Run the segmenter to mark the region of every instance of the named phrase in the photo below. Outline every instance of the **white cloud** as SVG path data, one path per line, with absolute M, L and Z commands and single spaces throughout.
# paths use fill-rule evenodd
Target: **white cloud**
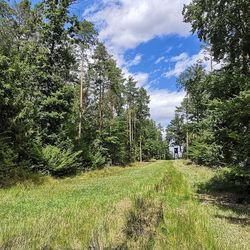
M 141 43 L 146 42 L 157 36 L 161 36 L 165 35 L 174 34 L 185 36 L 189 34 L 190 26 L 183 22 L 182 9 L 184 4 L 188 3 L 192 0 L 142 0 L 138 1 L 130 0 L 99 0 L 84 11 L 83 16 L 94 23 L 97 27 L 99 31 L 99 36 L 105 43 L 110 54 L 112 54 L 117 61 L 118 66 L 123 68 L 125 73 L 130 66 L 139 64 L 142 58 L 141 55 L 137 55 L 132 61 L 127 62 L 124 58 L 124 54 L 127 49 L 134 48 Z M 145 84 L 147 78 L 145 73 L 138 72 L 136 77 Z M 166 51 L 167 54 L 173 47 L 169 47 Z
M 173 118 L 176 106 L 179 106 L 185 96 L 185 92 L 183 91 L 177 92 L 179 91 L 174 91 L 172 92 L 168 90 L 164 89 L 149 89 L 148 92 L 150 96 L 150 110 L 151 116 L 155 121 L 159 122 L 164 126 L 166 126 L 170 121 Z
M 97 12 L 99 7 L 97 3 L 94 3 L 84 11 L 83 16 L 88 16 L 96 12 L 96 10 Z
M 181 53 L 180 55 L 171 57 L 170 60 L 172 62 L 176 62 L 186 60 L 188 59 L 188 54 L 186 53 Z
M 149 88 L 147 87 L 149 75 L 150 74 L 142 72 L 138 72 L 138 73 L 133 74 L 134 79 L 138 82 L 137 87 L 140 87 Z
M 128 68 L 133 65 L 137 65 L 141 62 L 142 56 L 137 54 L 134 59 L 127 62 L 124 58 L 124 53 L 129 49 L 136 48 L 139 44 L 147 42 L 155 37 L 157 37 L 174 34 L 185 36 L 189 35 L 190 25 L 183 22 L 182 9 L 184 4 L 188 4 L 192 0 L 138 0 L 99 0 L 97 5 L 91 7 L 84 12 L 84 17 L 93 22 L 97 27 L 99 31 L 99 36 L 105 43 L 109 51 L 117 61 L 118 66 L 122 67 L 125 77 L 132 75 L 138 83 L 138 86 L 146 88 L 151 99 L 150 105 L 151 115 L 153 119 L 165 125 L 170 121 L 174 114 L 176 106 L 180 104 L 185 94 L 184 92 L 173 92 L 166 90 L 157 90 L 151 88 L 155 81 L 149 82 L 149 74 L 144 72 L 130 73 Z M 167 60 L 163 56 L 155 61 L 156 64 L 163 60 Z M 166 55 L 174 48 L 170 47 L 165 50 Z
M 126 63 L 128 64 L 125 66 L 129 66 L 128 67 L 137 65 L 141 62 L 142 58 L 142 55 L 141 54 L 137 54 L 134 58 L 134 59 Z
M 168 60 L 171 62 L 175 62 L 175 66 L 164 74 L 166 78 L 173 77 L 171 76 L 177 77 L 189 67 L 198 62 L 202 63 L 205 68 L 206 71 L 211 71 L 211 62 L 209 59 L 209 57 L 208 52 L 202 49 L 199 53 L 194 55 L 190 56 L 186 53 L 185 52 L 180 54 L 177 56 L 172 57 Z M 212 64 L 213 69 L 217 69 L 221 68 L 222 63 L 218 63 L 213 61 Z
M 155 64 L 159 64 L 161 61 L 165 59 L 165 57 L 163 56 L 161 57 L 159 57 L 155 62 Z
M 85 15 L 88 19 L 96 24 L 100 29 L 100 37 L 108 43 L 110 47 L 123 50 L 134 48 L 140 43 L 149 41 L 151 39 L 157 36 L 172 34 L 178 34 L 184 36 L 188 35 L 190 29 L 189 25 L 183 22 L 182 12 L 183 4 L 188 4 L 190 0 L 144 0 L 137 1 L 131 0 L 120 0 L 112 1 L 102 0 L 102 6 L 97 12 L 95 8 L 86 10 Z
M 124 74 L 124 77 L 127 78 L 130 76 L 132 76 L 133 77 L 136 82 L 137 80 L 137 87 L 141 87 L 148 88 L 148 84 L 149 74 L 145 72 L 138 72 L 134 73 L 128 72 L 130 71 L 126 68 L 128 67 L 122 67 L 122 70 Z

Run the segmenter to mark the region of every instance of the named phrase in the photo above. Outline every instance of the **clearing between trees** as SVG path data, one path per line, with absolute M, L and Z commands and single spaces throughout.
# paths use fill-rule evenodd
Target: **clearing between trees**
M 119 167 L 111 167 L 85 173 L 75 177 L 61 179 L 45 178 L 42 184 L 24 183 L 11 188 L 0 190 L 0 249 L 249 249 L 250 243 L 250 232 L 249 205 L 237 203 L 241 197 L 211 193 L 208 195 L 209 183 L 217 172 L 205 167 L 199 167 L 189 164 L 185 161 L 179 160 L 177 161 L 159 161 L 134 165 L 123 168 Z

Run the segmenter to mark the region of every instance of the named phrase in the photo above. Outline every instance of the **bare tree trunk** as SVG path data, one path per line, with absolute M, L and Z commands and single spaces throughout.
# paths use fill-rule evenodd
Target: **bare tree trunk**
M 136 114 L 134 115 L 133 128 L 133 140 L 135 140 L 136 136 Z
M 189 134 L 188 127 L 187 125 L 186 140 L 186 157 L 188 160 L 189 148 Z M 187 103 L 186 110 L 186 123 L 188 126 L 188 108 L 189 94 L 187 94 L 187 101 L 186 105 Z
M 130 150 L 131 152 L 132 142 L 132 128 L 131 113 L 131 109 L 129 105 L 128 114 L 128 118 L 129 122 L 128 120 L 129 124 L 129 138 L 130 146 Z
M 140 135 L 140 163 L 142 163 L 142 139 Z
M 132 111 L 131 113 L 131 140 L 133 143 L 134 139 L 134 119 Z
M 109 102 L 110 114 L 112 120 L 114 117 L 114 110 L 113 99 L 113 95 L 112 88 L 110 85 L 109 92 Z
M 99 132 L 101 132 L 102 128 L 102 100 L 103 96 L 102 98 L 103 89 L 102 82 L 100 83 L 99 98 Z
M 211 73 L 213 70 L 213 58 L 211 54 L 211 50 L 210 53 L 210 67 Z
M 80 105 L 79 120 L 79 126 L 78 137 L 80 140 L 82 131 L 83 114 L 83 60 L 81 63 L 81 67 L 80 82 Z

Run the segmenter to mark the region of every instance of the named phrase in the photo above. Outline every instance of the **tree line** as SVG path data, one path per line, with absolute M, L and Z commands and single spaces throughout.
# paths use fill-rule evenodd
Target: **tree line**
M 186 91 L 186 96 L 181 105 L 176 110 L 174 119 L 169 124 L 166 132 L 168 142 L 180 145 L 185 145 L 185 155 L 196 163 L 211 166 L 228 166 L 232 168 L 236 175 L 248 178 L 250 177 L 250 29 L 250 11 L 249 2 L 245 0 L 228 0 L 222 1 L 210 0 L 206 1 L 198 0 L 194 0 L 188 5 L 184 6 L 183 13 L 185 22 L 191 23 L 193 33 L 197 32 L 198 36 L 204 43 L 211 56 L 211 68 L 210 73 L 206 71 L 200 62 L 190 67 L 178 78 L 178 85 Z M 222 67 L 218 70 L 213 70 L 214 63 L 221 63 Z
M 98 35 L 92 23 L 72 15 L 69 10 L 73 0 L 44 0 L 33 6 L 29 0 L 24 0 L 12 4 L 8 1 L 2 0 L 0 4 L 0 139 L 0 162 L 1 180 L 19 176 L 26 172 L 41 172 L 59 176 L 68 175 L 87 168 L 97 168 L 109 164 L 123 165 L 135 161 L 148 160 L 152 158 L 163 159 L 167 157 L 167 144 L 162 137 L 162 127 L 149 118 L 149 97 L 145 89 L 137 87 L 137 82 L 131 77 L 126 79 L 123 73 L 105 47 L 98 39 Z

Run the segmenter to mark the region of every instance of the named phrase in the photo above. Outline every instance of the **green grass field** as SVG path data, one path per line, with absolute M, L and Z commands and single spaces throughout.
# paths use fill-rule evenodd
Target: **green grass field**
M 250 243 L 250 232 L 249 225 L 232 224 L 225 218 L 228 216 L 246 219 L 246 215 L 222 209 L 215 205 L 197 201 L 195 193 L 197 188 L 197 184 L 208 181 L 215 173 L 209 169 L 187 165 L 182 161 L 160 161 L 152 163 L 139 164 L 124 168 L 112 167 L 85 173 L 75 177 L 63 179 L 46 178 L 43 184 L 37 185 L 30 183 L 24 183 L 8 189 L 0 189 L 0 249 L 121 249 L 249 249 Z

